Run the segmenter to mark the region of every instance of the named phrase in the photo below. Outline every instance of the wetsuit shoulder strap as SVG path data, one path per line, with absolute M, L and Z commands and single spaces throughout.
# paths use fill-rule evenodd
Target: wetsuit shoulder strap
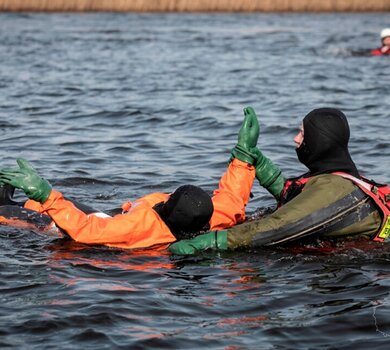
M 304 175 L 299 177 L 287 179 L 286 181 L 283 189 L 278 203 L 278 207 L 280 207 L 294 198 L 300 193 L 301 193 L 305 185 L 305 184 L 313 177 Z
M 381 226 L 376 235 L 372 238 L 374 241 L 378 241 L 382 242 L 390 236 L 390 188 L 388 185 L 384 185 L 378 184 L 363 177 L 357 178 L 349 174 L 341 172 L 334 172 L 332 174 L 341 176 L 352 181 L 376 203 L 382 214 L 382 222 Z

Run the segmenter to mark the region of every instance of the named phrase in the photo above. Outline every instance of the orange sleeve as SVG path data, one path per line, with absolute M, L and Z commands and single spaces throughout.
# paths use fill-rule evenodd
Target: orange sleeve
M 255 176 L 255 167 L 237 159 L 234 159 L 229 165 L 227 170 L 220 181 L 218 189 L 214 191 L 212 200 L 214 205 L 214 212 L 210 222 L 210 229 L 215 230 L 226 229 L 244 221 L 245 219 L 245 208 L 249 200 L 252 187 Z
M 38 212 L 41 213 L 42 213 L 42 207 L 40 203 L 36 201 L 29 199 L 25 202 L 25 203 L 23 207 L 27 209 L 33 210 Z
M 93 215 L 88 215 L 75 207 L 72 202 L 65 199 L 61 193 L 53 190 L 46 202 L 41 205 L 41 212 L 46 213 L 53 219 L 57 226 L 63 230 L 72 238 L 76 241 L 84 243 L 101 244 L 118 247 L 133 248 L 147 247 L 158 244 L 172 243 L 176 239 L 150 205 L 153 201 L 139 199 L 134 204 L 129 212 L 125 214 L 120 214 L 113 217 L 100 217 Z

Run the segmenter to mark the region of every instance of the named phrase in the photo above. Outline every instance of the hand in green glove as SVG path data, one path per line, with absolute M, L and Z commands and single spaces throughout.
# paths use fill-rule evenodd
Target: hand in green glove
M 221 250 L 228 250 L 227 239 L 227 230 L 223 230 L 221 231 L 210 231 L 206 233 L 189 240 L 182 240 L 174 243 L 169 246 L 169 251 L 174 254 L 179 255 L 193 255 L 200 252 L 208 249 Z
M 13 187 L 18 188 L 22 190 L 26 193 L 27 197 L 38 202 L 43 203 L 47 200 L 51 192 L 52 188 L 48 181 L 41 178 L 33 167 L 24 159 L 18 158 L 17 162 L 19 166 L 19 169 L 4 169 L 0 170 L 0 182 L 12 185 Z
M 233 157 L 250 164 L 255 164 L 256 156 L 252 154 L 252 148 L 256 147 L 259 135 L 260 130 L 259 125 L 255 111 L 252 107 L 245 107 L 244 110 L 244 121 L 241 127 L 239 132 L 237 145 L 233 149 L 231 153 Z
M 256 154 L 256 159 L 255 163 L 256 171 L 256 177 L 259 181 L 260 185 L 267 189 L 276 199 L 279 199 L 284 187 L 285 181 L 281 171 L 277 166 L 273 164 L 271 160 L 262 154 L 261 150 L 254 148 L 252 153 Z

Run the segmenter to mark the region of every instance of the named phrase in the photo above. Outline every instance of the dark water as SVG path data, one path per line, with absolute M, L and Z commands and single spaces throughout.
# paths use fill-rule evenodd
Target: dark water
M 388 57 L 369 57 L 357 52 L 378 46 L 379 29 L 389 25 L 389 14 L 251 15 L 53 14 L 0 14 L 0 118 L 2 166 L 13 166 L 15 157 L 26 157 L 55 187 L 69 196 L 103 210 L 154 191 L 171 191 L 185 182 L 200 185 L 212 192 L 225 168 L 243 116 L 242 108 L 250 104 L 257 110 L 261 124 L 260 148 L 290 176 L 301 174 L 305 169 L 297 162 L 292 140 L 304 115 L 315 107 L 336 106 L 347 113 L 351 127 L 351 154 L 364 175 L 390 183 L 389 158 L 390 61 Z M 0 348 L 21 349 L 164 349 L 388 349 L 390 333 L 390 248 L 362 242 L 343 244 L 334 249 L 252 251 L 217 254 L 209 253 L 193 258 L 171 257 L 168 253 L 149 250 L 129 251 L 82 245 L 2 226 L 0 230 Z M 255 183 L 248 212 L 273 204 L 272 199 Z

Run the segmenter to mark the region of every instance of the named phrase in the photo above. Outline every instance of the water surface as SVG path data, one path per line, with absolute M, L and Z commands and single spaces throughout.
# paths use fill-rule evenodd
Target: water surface
M 261 126 L 260 146 L 264 153 L 282 168 L 286 176 L 296 176 L 306 170 L 297 162 L 292 140 L 304 115 L 314 108 L 328 106 L 342 109 L 348 116 L 351 128 L 351 153 L 362 174 L 390 184 L 389 159 L 390 60 L 386 57 L 371 57 L 360 53 L 379 45 L 379 31 L 388 24 L 388 14 L 197 14 L 0 14 L 0 118 L 2 166 L 13 166 L 16 157 L 26 157 L 57 190 L 104 211 L 154 191 L 171 191 L 185 183 L 200 185 L 211 193 L 225 169 L 243 117 L 242 109 L 250 104 L 257 111 Z M 331 248 L 326 246 L 303 250 L 274 250 L 208 254 L 190 258 L 171 257 L 169 253 L 152 250 L 128 251 L 79 244 L 2 226 L 0 230 L 0 347 L 13 349 L 74 349 L 154 349 L 388 349 L 390 330 L 389 268 L 390 248 L 363 242 L 350 242 Z M 272 198 L 255 183 L 248 213 L 273 204 Z

